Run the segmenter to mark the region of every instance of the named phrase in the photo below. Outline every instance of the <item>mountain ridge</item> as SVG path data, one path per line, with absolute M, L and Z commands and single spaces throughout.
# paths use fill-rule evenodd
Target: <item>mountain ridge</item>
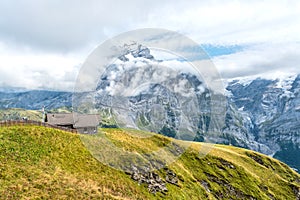
M 79 135 L 49 128 L 33 126 L 14 126 L 10 127 L 0 127 L 0 196 L 5 199 L 35 198 L 76 199 L 98 198 L 113 199 L 227 199 L 300 199 L 300 176 L 283 163 L 256 152 L 225 145 L 215 145 L 206 155 L 202 154 L 205 143 L 191 142 L 189 148 L 174 162 L 153 172 L 165 182 L 167 191 L 152 193 L 151 187 L 145 182 L 138 182 L 146 179 L 134 178 L 144 175 L 134 169 L 131 173 L 119 171 L 96 160 L 83 144 L 82 139 L 97 141 L 105 136 L 125 151 L 132 151 L 141 156 L 146 156 L 143 152 L 151 151 L 164 145 L 169 145 L 171 141 L 175 142 L 176 140 L 155 134 L 148 138 L 141 138 L 133 136 L 124 130 L 116 129 L 102 129 L 97 137 L 90 135 Z M 103 149 L 98 147 L 98 151 L 104 153 Z
M 256 76 L 239 78 L 227 82 L 225 96 L 218 94 L 208 89 L 201 77 L 192 74 L 189 70 L 173 69 L 161 66 L 161 61 L 155 59 L 147 47 L 135 43 L 131 45 L 124 46 L 124 53 L 114 63 L 109 65 L 106 70 L 101 76 L 94 92 L 81 93 L 62 92 L 48 91 L 33 91 L 6 93 L 0 93 L 0 108 L 4 109 L 11 108 L 19 108 L 39 110 L 45 106 L 46 110 L 51 110 L 65 107 L 78 112 L 90 112 L 99 111 L 102 115 L 103 121 L 108 122 L 108 126 L 128 127 L 157 132 L 180 139 L 210 142 L 214 143 L 229 144 L 254 150 L 278 158 L 297 170 L 300 170 L 300 157 L 294 156 L 300 154 L 300 75 L 263 74 L 266 78 Z

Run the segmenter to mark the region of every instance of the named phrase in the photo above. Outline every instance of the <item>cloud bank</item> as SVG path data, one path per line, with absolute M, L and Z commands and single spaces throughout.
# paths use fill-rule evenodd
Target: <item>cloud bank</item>
M 221 74 L 225 78 L 230 78 L 238 76 L 245 76 L 274 70 L 287 72 L 300 73 L 299 63 L 300 59 L 300 2 L 296 0 L 286 1 L 273 0 L 261 1 L 187 1 L 161 1 L 155 0 L 146 3 L 142 1 L 111 1 L 106 0 L 100 1 L 93 0 L 89 1 L 70 0 L 62 1 L 55 0 L 49 1 L 37 1 L 33 0 L 21 1 L 0 1 L 0 86 L 8 85 L 33 89 L 41 89 L 72 90 L 74 81 L 81 65 L 92 50 L 104 41 L 120 33 L 139 28 L 163 28 L 173 30 L 186 35 L 200 44 L 206 45 L 228 47 L 228 52 L 211 53 L 212 59 Z M 232 51 L 233 46 L 239 46 L 238 50 Z

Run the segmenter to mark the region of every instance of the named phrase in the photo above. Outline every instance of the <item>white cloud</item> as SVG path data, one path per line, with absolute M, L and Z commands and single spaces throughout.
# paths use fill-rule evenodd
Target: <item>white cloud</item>
M 162 1 L 155 0 L 148 2 L 134 0 L 129 2 L 108 0 L 74 1 L 37 1 L 33 0 L 23 1 L 15 1 L 0 1 L 0 85 L 21 86 L 32 88 L 48 88 L 66 90 L 72 89 L 80 64 L 96 46 L 105 40 L 123 32 L 139 28 L 163 28 L 177 31 L 186 35 L 198 43 L 218 45 L 245 45 L 249 48 L 237 53 L 214 58 L 215 64 L 224 77 L 231 77 L 259 73 L 271 70 L 298 71 L 299 67 L 299 47 L 297 42 L 300 42 L 300 0 L 284 1 L 277 0 L 229 1 L 218 0 L 212 1 Z
M 94 0 L 82 2 L 77 0 L 73 1 L 67 0 L 63 2 L 55 0 L 53 1 L 36 1 L 32 0 L 15 2 L 13 1 L 0 1 L 0 30 L 1 28 L 0 36 L 2 39 L 22 45 L 32 46 L 36 48 L 64 51 L 72 51 L 83 46 L 97 44 L 106 39 L 122 32 L 138 28 L 164 28 L 176 31 L 190 36 L 198 42 L 205 43 L 219 43 L 223 44 L 264 42 L 277 40 L 284 41 L 290 41 L 299 40 L 300 30 L 300 2 L 296 0 L 287 1 L 273 0 L 261 1 L 257 0 L 249 1 L 225 1 L 221 0 L 211 1 L 175 1 L 160 1 L 156 0 L 146 3 L 141 1 L 135 0 L 128 2 L 122 1 L 104 0 L 100 1 Z
M 25 50 L 16 52 L 8 48 L 3 45 L 0 45 L 0 86 L 7 85 L 15 87 L 21 87 L 33 89 L 45 89 L 45 88 L 57 90 L 72 90 L 74 86 L 74 82 L 76 78 L 80 65 L 81 59 L 73 55 L 65 55 L 50 53 L 43 53 L 41 54 L 33 52 L 29 50 Z
M 268 73 L 271 73 L 280 71 L 284 73 L 300 73 L 300 69 L 299 65 L 300 61 L 300 43 L 266 43 L 264 44 L 254 45 L 234 54 L 225 55 L 213 58 L 213 61 L 215 65 L 220 72 L 223 78 L 230 78 Z
M 300 40 L 300 2 L 298 1 L 233 1 L 198 1 L 191 2 L 187 3 L 181 3 L 174 7 L 170 6 L 162 7 L 159 12 L 152 12 L 147 22 L 140 25 L 149 24 L 155 27 L 161 27 L 179 31 L 190 36 L 198 42 L 205 43 L 228 44 L 254 43 L 261 42 L 286 41 L 291 41 Z

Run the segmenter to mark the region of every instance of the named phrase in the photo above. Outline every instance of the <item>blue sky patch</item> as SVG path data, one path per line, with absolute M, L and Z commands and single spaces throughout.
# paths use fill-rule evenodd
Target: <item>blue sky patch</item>
M 218 45 L 204 44 L 200 46 L 206 51 L 206 52 L 210 57 L 214 57 L 219 56 L 233 54 L 237 52 L 242 51 L 244 48 L 242 46 L 236 45 L 232 45 L 224 46 Z

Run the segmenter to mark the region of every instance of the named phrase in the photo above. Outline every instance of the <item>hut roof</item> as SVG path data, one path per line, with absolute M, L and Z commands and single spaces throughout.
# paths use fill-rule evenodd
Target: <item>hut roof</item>
M 88 114 L 70 113 L 48 113 L 47 116 L 47 121 L 49 124 L 58 125 L 62 125 L 60 126 L 67 125 L 72 125 L 75 127 L 73 128 L 89 127 L 93 127 L 98 126 L 98 125 L 100 122 L 100 118 L 98 115 L 94 114 Z

